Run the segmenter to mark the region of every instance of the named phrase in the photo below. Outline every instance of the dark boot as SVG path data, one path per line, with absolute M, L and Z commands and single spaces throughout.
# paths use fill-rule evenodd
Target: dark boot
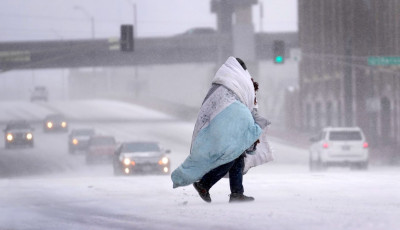
M 231 203 L 232 202 L 243 202 L 254 201 L 254 198 L 253 197 L 249 197 L 242 194 L 236 193 L 232 193 L 230 196 L 229 202 Z
M 196 183 L 193 183 L 194 188 L 196 189 L 202 199 L 207 202 L 210 203 L 211 201 L 210 195 L 208 190 L 202 186 L 199 182 L 194 182 Z

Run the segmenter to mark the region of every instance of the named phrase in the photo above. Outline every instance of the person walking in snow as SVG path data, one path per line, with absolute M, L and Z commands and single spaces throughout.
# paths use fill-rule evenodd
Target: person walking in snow
M 246 153 L 254 151 L 256 143 L 262 132 L 262 127 L 256 123 L 251 113 L 254 109 L 255 95 L 255 89 L 249 73 L 243 61 L 239 58 L 229 57 L 227 61 L 223 64 L 217 72 L 212 82 L 212 86 L 209 91 L 204 100 L 199 113 L 193 133 L 191 150 L 190 154 L 182 164 L 172 172 L 171 177 L 174 188 L 193 184 L 202 199 L 207 202 L 211 202 L 209 191 L 212 186 L 229 172 L 231 194 L 229 202 L 240 201 L 251 201 L 255 198 L 245 196 L 242 183 L 245 164 L 244 158 Z

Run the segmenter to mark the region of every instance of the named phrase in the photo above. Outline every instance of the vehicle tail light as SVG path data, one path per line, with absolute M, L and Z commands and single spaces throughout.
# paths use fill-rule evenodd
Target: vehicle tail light
M 368 148 L 369 146 L 367 142 L 364 142 L 363 144 L 363 148 Z
M 328 143 L 324 142 L 326 143 L 323 143 L 322 147 L 326 149 L 327 148 L 329 147 Z

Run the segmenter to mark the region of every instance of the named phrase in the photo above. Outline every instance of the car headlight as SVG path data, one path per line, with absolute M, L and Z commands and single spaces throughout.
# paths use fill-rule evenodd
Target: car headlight
M 163 157 L 159 162 L 160 165 L 164 165 L 168 163 L 169 161 L 170 160 L 166 157 Z
M 27 133 L 26 136 L 27 141 L 28 140 L 32 140 L 33 136 L 32 133 Z
M 75 138 L 72 140 L 72 142 L 75 146 L 76 145 L 80 142 Z
M 131 160 L 129 158 L 125 158 L 123 161 L 123 164 L 127 166 L 131 164 Z
M 53 126 L 53 123 L 51 122 L 47 122 L 47 126 L 50 130 Z
M 67 124 L 65 121 L 61 123 L 61 125 L 64 129 L 67 125 Z
M 10 133 L 8 133 L 6 137 L 7 141 L 11 142 L 13 139 L 13 135 Z

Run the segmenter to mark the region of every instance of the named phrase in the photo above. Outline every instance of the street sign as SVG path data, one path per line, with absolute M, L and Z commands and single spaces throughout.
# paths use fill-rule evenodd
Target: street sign
M 31 55 L 30 51 L 0 51 L 0 63 L 3 62 L 27 62 L 31 61 Z
M 387 66 L 400 65 L 400 57 L 398 56 L 370 56 L 372 57 L 368 57 L 368 65 L 371 66 Z

